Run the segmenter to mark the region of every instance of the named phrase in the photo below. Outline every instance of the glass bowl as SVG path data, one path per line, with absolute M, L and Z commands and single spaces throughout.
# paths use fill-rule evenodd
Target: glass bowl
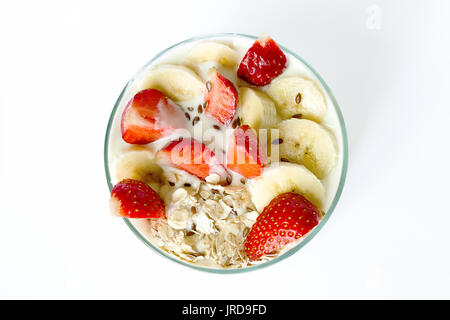
M 348 162 L 348 146 L 347 135 L 343 116 L 338 104 L 331 91 L 319 74 L 306 62 L 296 54 L 281 45 L 278 45 L 282 50 L 300 61 L 316 78 L 320 83 L 331 101 L 332 107 L 335 112 L 339 122 L 340 132 L 335 132 L 340 134 L 342 153 L 342 157 L 339 182 L 338 186 L 326 213 L 319 223 L 310 233 L 305 236 L 303 240 L 286 252 L 270 260 L 256 265 L 243 268 L 235 268 L 225 269 L 213 268 L 195 265 L 181 260 L 165 252 L 154 245 L 145 238 L 127 218 L 123 218 L 124 222 L 139 239 L 146 245 L 154 251 L 164 257 L 184 266 L 198 270 L 214 273 L 225 274 L 248 272 L 270 266 L 291 256 L 298 251 L 310 241 L 322 228 L 330 217 L 336 206 L 342 192 L 346 177 Z M 218 33 L 216 34 L 208 34 L 188 39 L 178 43 L 162 51 L 153 58 L 139 70 L 136 74 L 125 86 L 118 98 L 111 113 L 107 127 L 104 145 L 104 163 L 107 182 L 110 192 L 113 187 L 111 180 L 109 165 L 109 143 L 112 125 L 118 108 L 127 92 L 129 86 L 140 73 L 151 65 L 156 60 L 170 50 L 182 45 L 201 40 L 215 39 L 235 37 L 241 37 L 254 40 L 258 37 L 244 34 L 228 33 Z

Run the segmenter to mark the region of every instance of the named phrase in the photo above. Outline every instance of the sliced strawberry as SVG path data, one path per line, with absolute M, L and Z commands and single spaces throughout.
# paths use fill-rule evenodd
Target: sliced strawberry
M 257 86 L 263 86 L 268 84 L 275 78 L 281 74 L 285 67 L 287 61 L 286 57 L 274 40 L 269 37 L 259 38 L 246 53 L 239 66 L 238 71 L 238 76 L 247 81 L 251 84 Z
M 206 83 L 205 102 L 207 105 L 205 109 L 205 113 L 210 115 L 223 125 L 225 126 L 229 126 L 236 112 L 238 98 L 238 94 L 232 82 L 222 76 L 213 68 L 209 73 L 207 82 Z
M 174 167 L 183 170 L 204 180 L 209 176 L 213 174 L 217 174 L 219 178 L 219 183 L 223 183 L 226 181 L 227 175 L 226 169 L 221 164 L 212 151 L 203 144 L 191 138 L 181 138 L 171 142 L 164 148 L 158 152 L 156 157 L 158 162 L 163 165 Z
M 306 234 L 318 224 L 320 211 L 304 197 L 296 193 L 288 192 L 279 195 L 272 200 L 258 217 L 251 230 L 247 236 L 245 244 L 245 251 L 251 260 L 256 260 L 263 256 L 274 252 L 281 249 L 287 244 L 300 238 Z
M 169 134 L 180 127 L 186 127 L 185 122 L 184 115 L 180 108 L 156 89 L 146 89 L 137 93 L 128 103 L 122 115 L 121 127 L 122 137 L 125 142 L 132 144 L 146 144 L 157 140 Z
M 165 208 L 161 199 L 153 189 L 145 183 L 141 181 L 133 179 L 125 179 L 115 185 L 111 193 L 111 198 L 110 202 L 112 211 L 113 214 L 121 217 L 132 218 L 165 218 Z
M 242 125 L 234 131 L 228 146 L 227 157 L 227 167 L 232 170 L 248 178 L 253 178 L 259 176 L 262 172 L 267 159 L 266 153 L 259 144 L 256 134 L 250 126 L 246 125 Z

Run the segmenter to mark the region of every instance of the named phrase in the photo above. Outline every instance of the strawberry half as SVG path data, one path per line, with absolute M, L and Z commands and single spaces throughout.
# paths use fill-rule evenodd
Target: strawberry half
M 218 160 L 213 152 L 203 144 L 191 138 L 180 138 L 180 139 L 173 141 L 157 153 L 156 158 L 160 164 L 178 168 L 198 177 L 203 180 L 210 175 L 214 173 L 218 175 L 220 184 L 226 181 L 227 174 L 226 170 Z
M 227 159 L 227 167 L 232 170 L 248 178 L 253 178 L 259 176 L 262 172 L 267 159 L 266 153 L 259 144 L 256 133 L 254 131 L 249 125 L 242 125 L 234 131 L 228 146 Z
M 184 115 L 180 108 L 156 89 L 146 89 L 137 93 L 128 103 L 122 115 L 121 127 L 122 137 L 125 142 L 132 144 L 146 144 L 157 140 L 169 134 L 180 127 L 186 127 L 185 122 Z
M 205 109 L 205 113 L 210 115 L 223 125 L 225 126 L 229 126 L 236 112 L 238 100 L 238 94 L 232 82 L 222 76 L 214 69 L 209 71 L 207 83 L 206 84 L 206 90 L 204 98 L 207 105 Z
M 246 53 L 240 64 L 237 72 L 238 76 L 255 86 L 263 86 L 268 84 L 275 78 L 281 74 L 285 67 L 287 61 L 286 57 L 274 40 L 269 37 L 259 38 Z
M 256 260 L 263 256 L 271 253 L 282 248 L 289 243 L 294 241 L 302 237 L 318 224 L 319 220 L 319 210 L 303 196 L 296 193 L 289 192 L 278 195 L 264 209 L 257 219 L 246 239 L 245 246 L 245 251 L 251 260 Z
M 111 198 L 110 202 L 112 213 L 117 216 L 129 218 L 165 218 L 165 208 L 161 199 L 153 189 L 145 183 L 141 181 L 133 179 L 125 179 L 115 185 L 111 193 Z

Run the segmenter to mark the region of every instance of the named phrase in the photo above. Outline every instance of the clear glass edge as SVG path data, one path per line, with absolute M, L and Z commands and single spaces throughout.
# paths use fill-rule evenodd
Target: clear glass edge
M 310 66 L 305 60 L 290 50 L 279 44 L 280 48 L 284 51 L 287 52 L 305 64 L 320 82 L 333 103 L 333 106 L 337 114 L 340 124 L 343 148 L 343 158 L 341 171 L 341 175 L 337 191 L 330 206 L 322 220 L 320 222 L 303 241 L 285 253 L 280 256 L 257 265 L 243 268 L 239 268 L 221 269 L 204 267 L 188 263 L 174 257 L 158 248 L 149 242 L 133 225 L 128 218 L 123 218 L 124 221 L 134 234 L 147 246 L 160 255 L 184 266 L 200 271 L 219 274 L 229 274 L 242 273 L 257 270 L 272 265 L 285 259 L 291 256 L 298 251 L 310 241 L 323 227 L 328 220 L 335 209 L 342 193 L 346 178 L 348 166 L 348 141 L 345 123 L 341 110 L 336 100 L 329 87 L 315 69 Z M 109 161 L 108 157 L 109 151 L 109 140 L 111 127 L 115 116 L 116 111 L 128 86 L 132 80 L 129 80 L 125 86 L 117 99 L 108 121 L 105 138 L 104 149 L 104 165 L 108 187 L 111 193 L 113 187 L 109 170 Z M 137 71 L 136 75 L 146 68 L 158 58 L 166 52 L 177 46 L 187 43 L 195 41 L 213 38 L 228 37 L 244 37 L 256 40 L 259 37 L 244 34 L 234 33 L 212 33 L 190 38 L 175 44 L 167 48 L 159 53 Z

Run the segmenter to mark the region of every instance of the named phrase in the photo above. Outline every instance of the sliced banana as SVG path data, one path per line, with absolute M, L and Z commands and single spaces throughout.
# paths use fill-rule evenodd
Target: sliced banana
M 120 181 L 124 179 L 135 179 L 143 181 L 150 185 L 158 193 L 161 181 L 162 169 L 158 166 L 154 160 L 154 153 L 146 149 L 136 148 L 125 153 L 119 158 L 116 161 L 114 166 L 115 170 L 115 176 L 116 181 Z
M 316 83 L 308 79 L 297 76 L 289 76 L 274 80 L 267 89 L 267 93 L 273 98 L 277 105 L 277 109 L 280 116 L 284 119 L 290 118 L 296 115 L 319 122 L 321 122 L 327 111 L 327 106 L 325 98 L 322 92 Z
M 264 93 L 260 91 L 246 87 L 240 87 L 241 117 L 243 124 L 247 124 L 256 130 L 263 128 L 272 128 L 276 126 L 279 120 L 274 102 Z
M 284 158 L 291 162 L 302 164 L 312 172 L 320 179 L 326 177 L 337 163 L 337 153 L 334 138 L 330 132 L 322 126 L 313 121 L 305 119 L 292 119 L 281 121 L 278 126 L 279 130 L 279 135 L 283 142 L 279 147 L 280 158 Z
M 150 88 L 153 88 L 159 90 L 173 100 L 176 101 L 190 100 L 200 96 L 203 92 L 204 84 L 200 77 L 192 70 L 185 66 L 180 65 L 164 64 L 165 65 L 160 65 L 150 70 L 147 77 L 139 84 L 139 90 Z
M 275 163 L 265 168 L 263 174 L 257 178 L 248 180 L 247 184 L 251 197 L 252 201 L 260 214 L 270 201 L 278 195 L 287 192 L 295 192 L 304 196 L 321 210 L 325 195 L 325 188 L 317 177 L 302 165 L 290 163 Z
M 187 58 L 189 62 L 196 63 L 200 63 L 208 61 L 216 61 L 223 65 L 227 67 L 231 67 L 237 65 L 239 57 L 237 51 L 226 45 L 218 42 L 209 41 L 207 42 L 203 42 L 193 47 L 189 52 Z

